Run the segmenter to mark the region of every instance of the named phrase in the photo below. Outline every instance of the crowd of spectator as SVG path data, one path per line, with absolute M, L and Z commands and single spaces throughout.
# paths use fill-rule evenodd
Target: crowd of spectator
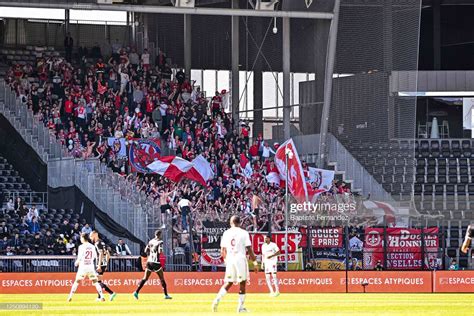
M 278 231 L 284 228 L 284 191 L 276 185 L 267 182 L 265 176 L 269 173 L 277 170 L 272 158 L 276 144 L 272 147 L 259 135 L 251 141 L 249 126 L 244 122 L 233 122 L 230 114 L 225 111 L 225 91 L 217 92 L 210 99 L 187 78 L 182 70 L 172 70 L 169 60 L 161 49 L 152 63 L 152 56 L 145 50 L 139 55 L 135 49 L 114 45 L 112 57 L 106 58 L 99 56 L 95 61 L 83 57 L 76 62 L 70 62 L 70 52 L 67 60 L 60 57 L 38 58 L 36 64 L 12 65 L 7 73 L 6 81 L 15 90 L 22 104 L 32 110 L 37 120 L 44 124 L 73 157 L 84 158 L 98 157 L 115 171 L 123 175 L 135 190 L 144 192 L 163 207 L 163 219 L 167 216 L 171 217 L 177 243 L 189 239 L 189 224 L 193 223 L 192 229 L 199 231 L 204 220 L 225 221 L 236 211 L 241 213 L 245 229 L 253 231 Z M 130 139 L 135 138 L 160 137 L 162 144 L 187 160 L 191 160 L 200 154 L 208 160 L 215 175 L 207 188 L 193 182 L 182 182 L 178 185 L 159 175 L 129 173 L 129 165 L 126 156 L 121 156 L 106 142 L 109 137 Z M 335 181 L 332 188 L 320 197 L 329 201 L 337 195 L 345 197 L 351 196 L 350 189 L 343 183 Z M 251 161 L 253 171 L 250 176 L 242 173 L 241 161 Z M 183 199 L 189 201 L 186 209 L 178 205 Z M 73 249 L 65 246 L 59 252 L 72 253 Z M 75 233 L 68 233 L 69 238 L 74 241 Z M 306 171 L 309 166 L 303 161 L 303 167 Z M 38 230 L 33 222 L 31 230 Z
M 47 209 L 42 206 L 37 208 L 35 205 L 28 207 L 20 197 L 17 200 L 9 199 L 4 209 L 0 210 L 0 255 L 76 255 L 80 241 L 79 237 L 81 233 L 90 233 L 93 229 L 87 222 L 78 215 L 69 210 L 62 210 L 60 213 L 52 210 Z

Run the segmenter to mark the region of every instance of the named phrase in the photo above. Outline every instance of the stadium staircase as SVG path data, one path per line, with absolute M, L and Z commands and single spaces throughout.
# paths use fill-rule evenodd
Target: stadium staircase
M 146 241 L 149 236 L 149 232 L 161 226 L 159 212 L 143 194 L 133 191 L 130 185 L 121 177 L 110 170 L 103 164 L 97 160 L 91 159 L 87 160 L 70 158 L 64 148 L 49 131 L 45 126 L 37 121 L 32 112 L 20 104 L 15 95 L 6 84 L 4 80 L 0 78 L 0 111 L 23 138 L 48 166 L 48 186 L 52 188 L 76 186 L 99 208 L 141 240 Z M 130 241 L 129 245 L 136 254 L 139 250 L 139 245 Z M 113 236 L 104 231 L 105 235 L 111 239 Z M 27 53 L 21 56 L 29 56 Z M 20 60 L 19 56 L 14 60 Z M 151 214 L 154 210 L 157 214 Z

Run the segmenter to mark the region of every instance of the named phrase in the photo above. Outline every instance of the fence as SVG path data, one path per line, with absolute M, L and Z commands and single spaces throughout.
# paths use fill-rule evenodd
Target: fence
M 24 192 L 20 193 L 16 192 L 10 192 L 5 194 L 5 201 L 6 201 L 11 198 L 14 202 L 19 196 L 23 200 L 26 205 L 42 205 L 47 206 L 48 204 L 48 196 L 47 192 Z
M 49 131 L 45 126 L 34 117 L 33 112 L 24 105 L 20 103 L 15 94 L 5 82 L 0 80 L 0 100 L 4 101 L 0 106 L 0 110 L 25 140 L 38 154 L 48 166 L 48 186 L 53 188 L 77 186 L 98 207 L 140 239 L 144 241 L 148 240 L 154 230 L 162 225 L 159 207 L 143 193 L 137 191 L 127 179 L 113 172 L 97 159 L 75 159 L 69 156 L 65 148 Z M 133 249 L 138 252 L 138 245 L 132 244 Z
M 74 272 L 78 270 L 74 265 L 76 258 L 75 256 L 0 256 L 0 271 L 3 272 Z M 133 272 L 142 271 L 141 264 L 139 257 L 129 256 L 123 256 L 119 257 L 111 257 L 108 266 L 107 271 L 114 272 Z

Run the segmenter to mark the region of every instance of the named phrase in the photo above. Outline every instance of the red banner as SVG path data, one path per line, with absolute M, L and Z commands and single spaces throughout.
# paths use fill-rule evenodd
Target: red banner
M 288 233 L 288 263 L 299 263 L 299 258 L 297 252 L 301 239 L 301 235 L 298 231 L 297 233 Z M 278 262 L 285 262 L 286 247 L 285 238 L 285 233 L 272 233 L 272 241 L 276 243 L 281 253 L 278 257 Z M 264 233 L 250 233 L 251 240 L 254 253 L 258 256 L 261 255 L 261 250 L 266 234 Z
M 474 271 L 470 271 L 438 271 L 434 272 L 434 283 L 433 287 L 435 292 L 441 292 L 450 293 L 454 292 L 469 293 L 474 293 Z
M 351 271 L 348 275 L 348 292 L 364 292 L 365 287 L 365 292 L 388 293 L 402 293 L 406 292 L 421 293 L 427 293 L 432 291 L 432 286 L 431 271 Z
M 343 229 L 340 227 L 333 228 L 317 228 L 311 229 L 311 236 L 312 244 L 313 248 L 339 248 L 343 247 Z
M 474 271 L 347 271 L 347 280 L 345 271 L 320 271 L 316 272 L 280 272 L 278 275 L 281 293 L 346 293 L 346 282 L 348 292 L 357 292 L 386 293 L 405 293 L 409 292 L 426 293 L 437 292 L 444 293 L 474 293 Z M 60 293 L 65 295 L 69 292 L 75 277 L 75 273 L 0 273 L 0 294 L 47 294 Z M 224 272 L 165 272 L 169 293 L 216 293 L 224 282 Z M 114 273 L 105 273 L 104 282 L 118 293 L 130 294 L 135 290 L 144 274 L 139 272 L 130 272 Z M 264 293 L 268 291 L 264 273 L 250 273 L 250 278 L 247 283 L 247 289 L 249 293 Z M 159 279 L 154 274 L 142 289 L 142 293 L 162 293 Z M 87 279 L 80 284 L 77 293 L 96 293 L 95 289 Z M 238 292 L 238 286 L 234 286 L 231 292 Z
M 201 264 L 205 266 L 224 266 L 224 262 L 220 254 L 220 240 L 223 233 L 228 227 L 227 223 L 219 222 L 213 222 L 205 221 L 203 224 L 203 232 L 201 238 L 202 253 L 201 256 Z M 299 263 L 298 249 L 300 248 L 301 237 L 301 233 L 297 232 L 288 233 L 288 263 Z M 271 240 L 275 242 L 280 250 L 281 254 L 278 258 L 278 262 L 285 262 L 286 245 L 285 240 L 285 233 L 279 232 L 273 232 Z M 259 257 L 261 254 L 261 248 L 265 240 L 266 233 L 250 233 L 251 241 L 254 253 Z
M 439 248 L 438 227 L 423 229 L 424 251 L 422 250 L 422 229 L 400 228 L 386 228 L 387 245 L 386 249 L 387 255 L 387 269 L 402 270 L 421 269 L 423 260 L 426 268 L 436 264 L 437 256 L 437 252 Z M 378 262 L 384 264 L 384 228 L 365 228 L 364 258 L 364 269 L 374 269 Z M 423 251 L 425 255 L 425 259 L 422 258 Z

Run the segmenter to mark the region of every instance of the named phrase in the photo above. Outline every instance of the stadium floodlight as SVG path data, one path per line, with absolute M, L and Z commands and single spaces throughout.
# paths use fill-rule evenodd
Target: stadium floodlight
M 276 5 L 278 4 L 279 0 L 254 0 L 249 0 L 249 3 L 253 9 L 257 10 L 268 11 L 275 11 L 276 9 Z
M 194 8 L 195 6 L 195 0 L 171 0 L 173 6 L 177 7 L 190 8 Z

